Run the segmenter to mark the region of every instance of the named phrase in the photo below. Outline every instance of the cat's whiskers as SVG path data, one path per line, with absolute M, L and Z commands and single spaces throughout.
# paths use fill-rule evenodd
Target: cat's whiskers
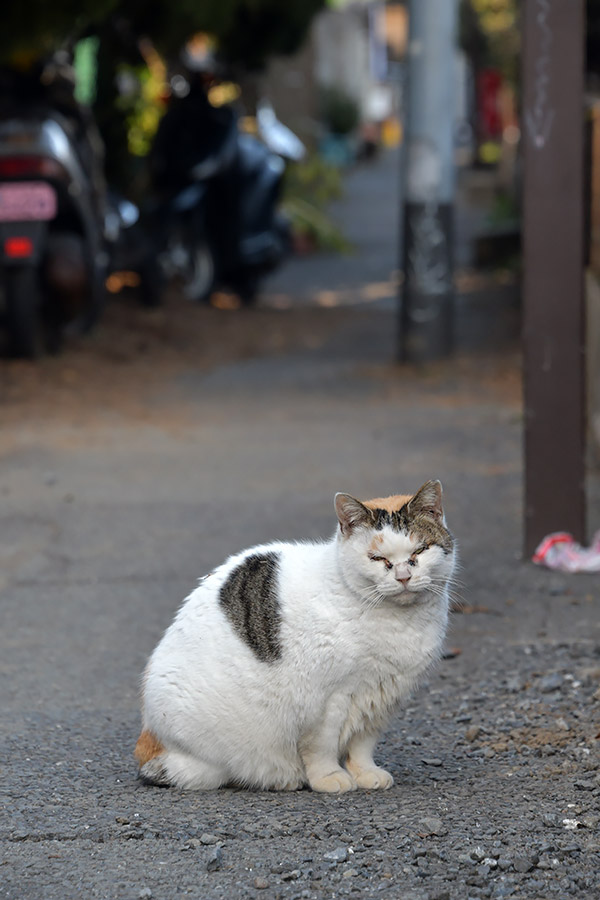
M 365 604 L 365 610 L 371 609 L 379 604 L 383 601 L 384 597 L 382 593 L 376 590 L 369 595 L 363 596 L 363 600 Z
M 431 583 L 427 589 L 431 593 L 441 599 L 446 598 L 448 599 L 452 607 L 460 607 L 464 604 L 464 600 L 460 594 L 453 589 L 452 581 L 450 581 L 443 584 Z
M 365 592 L 361 592 L 361 599 L 363 602 L 363 609 L 360 615 L 363 615 L 382 603 L 384 599 L 384 597 L 380 590 L 375 586 Z
M 462 580 L 458 579 L 452 575 L 445 583 L 448 590 L 458 595 L 458 591 L 465 589 L 466 585 Z
M 448 579 L 447 583 L 449 590 L 465 591 L 466 585 L 464 581 L 456 577 L 454 572 L 451 577 Z

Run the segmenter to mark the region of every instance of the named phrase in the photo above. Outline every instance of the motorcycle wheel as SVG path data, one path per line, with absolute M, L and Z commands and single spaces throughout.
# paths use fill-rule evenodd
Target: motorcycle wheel
M 188 259 L 183 276 L 183 292 L 187 300 L 195 302 L 204 302 L 209 300 L 214 289 L 215 275 L 214 259 L 210 248 L 206 242 L 191 244 L 187 245 Z
M 37 268 L 29 267 L 6 267 L 4 271 L 5 305 L 6 309 L 6 325 L 8 340 L 8 351 L 10 356 L 20 358 L 35 359 L 42 353 L 45 344 L 41 316 L 41 295 Z

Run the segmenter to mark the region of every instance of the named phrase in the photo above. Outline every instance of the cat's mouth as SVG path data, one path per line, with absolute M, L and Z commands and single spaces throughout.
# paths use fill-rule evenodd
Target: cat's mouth
M 382 594 L 384 598 L 403 605 L 409 605 L 417 602 L 422 599 L 423 595 L 426 590 L 426 586 L 418 586 L 399 586 L 395 589 L 392 589 Z
M 409 584 L 399 584 L 394 588 L 393 593 L 398 595 L 413 594 L 420 593 L 427 589 L 427 585 L 420 582 L 415 582 L 411 580 Z
M 410 606 L 425 602 L 431 599 L 431 593 L 428 589 L 429 585 L 427 584 L 402 586 L 398 589 L 386 595 L 386 598 L 402 606 Z

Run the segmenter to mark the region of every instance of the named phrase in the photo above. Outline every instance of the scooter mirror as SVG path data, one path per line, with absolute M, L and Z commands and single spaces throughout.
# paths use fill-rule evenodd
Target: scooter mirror
M 262 100 L 258 105 L 256 118 L 259 135 L 269 149 L 283 157 L 295 162 L 301 161 L 306 156 L 306 148 L 302 141 L 286 126 L 278 120 L 272 105 L 267 100 Z
M 127 200 L 121 199 L 118 204 L 118 212 L 122 227 L 127 228 L 131 227 L 136 224 L 139 219 L 139 210 L 135 204 Z

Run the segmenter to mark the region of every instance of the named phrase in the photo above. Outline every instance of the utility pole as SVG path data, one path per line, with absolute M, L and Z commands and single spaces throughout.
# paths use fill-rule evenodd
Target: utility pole
M 407 362 L 417 362 L 448 355 L 452 348 L 454 292 L 453 275 L 453 204 L 455 184 L 454 141 L 456 75 L 455 54 L 457 34 L 458 0 L 409 0 L 410 30 L 407 79 L 407 113 L 405 118 L 403 259 L 404 279 L 401 292 L 400 360 Z
M 525 553 L 528 558 L 545 535 L 557 531 L 568 531 L 582 542 L 585 530 L 585 425 L 584 302 L 583 278 L 584 258 L 583 126 L 584 50 L 585 5 L 583 0 L 525 0 L 523 7 L 524 40 L 522 137 L 524 150 L 523 281 L 524 312 L 525 452 Z

